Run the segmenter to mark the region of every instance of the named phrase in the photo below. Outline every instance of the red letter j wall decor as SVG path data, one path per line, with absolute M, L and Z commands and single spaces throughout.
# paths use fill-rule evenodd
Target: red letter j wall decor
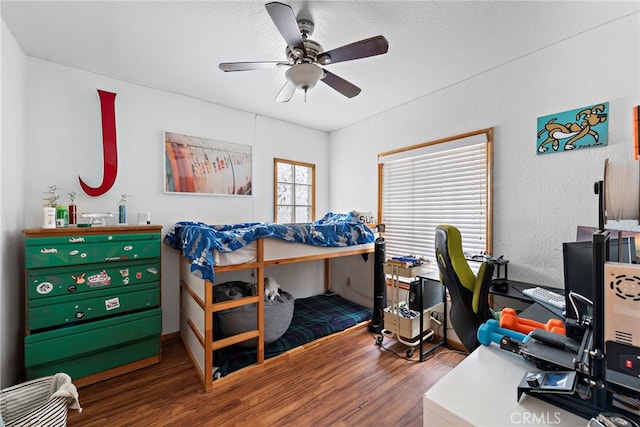
M 106 91 L 98 90 L 100 100 L 102 125 L 103 147 L 103 177 L 102 182 L 99 187 L 90 187 L 79 176 L 80 186 L 87 195 L 95 197 L 105 194 L 113 185 L 116 179 L 118 166 L 115 115 L 115 100 L 116 94 Z

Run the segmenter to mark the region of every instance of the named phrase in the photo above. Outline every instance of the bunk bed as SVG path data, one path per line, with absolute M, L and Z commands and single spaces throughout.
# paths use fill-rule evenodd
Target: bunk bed
M 359 221 L 354 212 L 345 214 L 327 213 L 322 219 L 306 224 L 247 223 L 231 225 L 209 225 L 197 222 L 177 222 L 165 236 L 164 243 L 181 252 L 180 263 L 180 335 L 206 391 L 212 390 L 214 382 L 221 374 L 213 354 L 249 340 L 255 340 L 256 344 L 249 358 L 253 357 L 255 366 L 265 362 L 264 317 L 265 296 L 264 289 L 265 267 L 319 260 L 324 260 L 324 270 L 325 290 L 330 289 L 330 259 L 361 254 L 364 262 L 369 254 L 374 252 L 374 235 L 369 226 Z M 256 295 L 216 303 L 213 289 L 216 274 L 246 269 L 254 269 L 257 286 Z M 214 314 L 226 310 L 256 304 L 256 329 L 222 338 L 214 333 Z M 326 327 L 327 334 L 334 333 L 357 322 L 357 318 L 353 317 L 345 323 Z M 267 358 L 274 356 L 278 349 L 278 341 L 268 346 Z M 334 299 L 330 305 L 336 306 L 350 303 L 345 300 Z M 310 303 L 317 310 L 316 301 Z M 296 301 L 296 305 L 307 303 Z

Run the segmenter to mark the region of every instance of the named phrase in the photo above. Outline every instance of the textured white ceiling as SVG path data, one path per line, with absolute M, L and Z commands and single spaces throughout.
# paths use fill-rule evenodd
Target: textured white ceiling
M 264 2 L 250 1 L 1 1 L 1 16 L 25 53 L 30 56 L 158 89 L 183 94 L 218 104 L 326 131 L 332 131 L 475 76 L 576 34 L 638 10 L 638 1 L 311 1 L 288 1 L 298 16 L 310 17 L 316 23 L 312 37 L 327 50 L 376 35 L 384 35 L 389 43 L 389 52 L 384 55 L 331 65 L 327 69 L 362 88 L 361 94 L 350 100 L 322 83 L 310 91 L 305 102 L 300 91 L 287 104 L 277 103 L 273 100 L 285 81 L 283 69 L 225 73 L 218 69 L 219 62 L 285 60 L 285 42 L 266 12 Z M 561 64 L 540 64 L 541 68 L 566 66 Z

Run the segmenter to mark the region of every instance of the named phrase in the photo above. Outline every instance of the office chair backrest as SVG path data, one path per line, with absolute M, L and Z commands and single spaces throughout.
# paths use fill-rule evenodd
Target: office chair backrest
M 456 333 L 467 350 L 471 351 L 479 345 L 476 334 L 479 326 L 487 320 L 493 317 L 488 302 L 488 292 L 494 267 L 492 263 L 484 262 L 479 266 L 478 275 L 474 274 L 464 256 L 460 231 L 452 225 L 438 225 L 435 231 L 435 245 L 436 257 L 442 283 L 447 287 L 451 297 L 451 305 L 449 318 Z

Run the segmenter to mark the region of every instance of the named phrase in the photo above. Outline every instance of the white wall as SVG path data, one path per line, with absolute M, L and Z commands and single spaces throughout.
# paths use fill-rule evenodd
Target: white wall
M 0 388 L 16 383 L 20 375 L 22 363 L 22 338 L 24 334 L 22 284 L 23 263 L 21 231 L 24 227 L 24 198 L 23 191 L 25 180 L 23 173 L 26 148 L 26 120 L 25 109 L 26 81 L 25 77 L 26 59 L 2 20 L 0 37 L 2 55 L 0 81 L 1 108 L 0 121 L 1 142 L 0 147 L 0 197 L 2 201 L 0 211 L 0 228 L 2 237 L 0 244 Z
M 603 178 L 604 159 L 623 160 L 632 159 L 632 107 L 640 103 L 639 18 L 637 13 L 602 25 L 460 83 L 330 134 L 330 157 L 332 178 L 330 182 L 330 206 L 337 211 L 355 206 L 375 210 L 377 205 L 377 153 L 488 127 L 495 127 L 493 194 L 493 223 L 494 253 L 510 260 L 509 278 L 561 287 L 563 283 L 562 260 L 562 241 L 575 240 L 576 225 L 597 225 L 597 197 L 593 192 L 593 183 Z M 609 146 L 545 155 L 536 155 L 537 117 L 607 101 L 610 103 Z
M 273 220 L 273 157 L 280 157 L 316 163 L 318 184 L 317 203 L 318 212 L 326 212 L 328 205 L 328 134 L 212 104 L 180 95 L 159 91 L 33 58 L 27 58 L 27 110 L 29 151 L 27 181 L 25 188 L 26 210 L 24 214 L 28 228 L 41 226 L 41 199 L 48 186 L 55 184 L 60 188 L 61 201 L 68 203 L 68 191 L 77 192 L 78 212 L 115 212 L 121 193 L 132 194 L 127 204 L 130 222 L 139 211 L 151 211 L 152 223 L 162 225 L 165 233 L 176 221 L 191 220 L 214 224 Z M 163 134 L 164 130 L 253 146 L 254 161 L 253 197 L 210 196 L 166 194 L 163 188 Z M 102 178 L 102 142 L 97 88 L 116 93 L 116 119 L 118 154 L 118 176 L 114 185 L 105 195 L 94 198 L 85 195 L 79 186 L 78 175 L 89 185 L 98 186 Z M 179 330 L 178 305 L 178 252 L 163 245 L 162 266 L 163 334 Z M 322 285 L 322 278 L 314 276 L 310 279 Z

